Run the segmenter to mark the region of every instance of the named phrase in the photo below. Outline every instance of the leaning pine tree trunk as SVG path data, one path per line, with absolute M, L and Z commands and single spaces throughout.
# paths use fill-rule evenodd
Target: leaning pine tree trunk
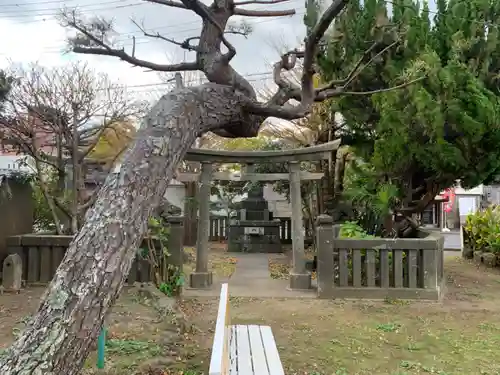
M 98 194 L 98 198 L 92 209 L 87 212 L 84 225 L 74 239 L 45 294 L 38 311 L 32 318 L 25 332 L 0 358 L 0 375 L 75 375 L 79 373 L 92 345 L 99 333 L 107 313 L 119 295 L 147 226 L 147 219 L 163 195 L 176 167 L 197 137 L 204 132 L 230 125 L 234 126 L 241 121 L 243 98 L 238 96 L 231 87 L 208 84 L 196 88 L 177 90 L 162 97 L 145 119 L 134 144 L 126 153 L 120 173 L 109 176 Z

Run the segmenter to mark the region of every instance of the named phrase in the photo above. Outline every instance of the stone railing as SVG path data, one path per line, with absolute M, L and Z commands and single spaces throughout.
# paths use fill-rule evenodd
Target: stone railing
M 74 236 L 61 235 L 27 234 L 7 238 L 7 249 L 9 254 L 18 254 L 21 260 L 22 274 L 22 279 L 28 285 L 45 285 L 51 281 L 69 246 Z M 165 260 L 167 264 L 171 264 L 181 268 L 183 263 L 183 217 L 170 217 L 168 221 L 170 229 L 167 247 L 169 255 Z M 149 282 L 153 281 L 152 269 L 149 261 L 137 256 L 133 263 L 127 279 L 127 284 L 132 284 L 136 282 Z M 147 248 L 147 244 L 144 240 L 140 248 Z
M 331 217 L 322 215 L 318 218 L 317 231 L 317 266 L 318 296 L 322 298 L 387 299 L 413 299 L 436 300 L 441 299 L 443 288 L 443 253 L 444 237 L 436 233 L 422 232 L 422 238 L 408 239 L 364 239 L 338 238 L 339 225 L 334 225 Z

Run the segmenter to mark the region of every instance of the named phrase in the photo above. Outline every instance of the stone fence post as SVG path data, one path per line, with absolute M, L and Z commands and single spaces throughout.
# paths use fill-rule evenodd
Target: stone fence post
M 6 292 L 10 292 L 19 293 L 22 285 L 22 260 L 19 254 L 9 254 L 3 262 L 2 277 L 2 290 Z
M 181 273 L 183 269 L 184 257 L 183 243 L 184 237 L 184 228 L 183 223 L 185 218 L 181 216 L 171 216 L 166 218 L 168 223 L 169 223 L 170 229 L 167 247 L 169 254 L 168 263 L 180 268 Z
M 435 235 L 435 248 L 427 250 L 428 249 L 422 250 L 423 277 L 423 286 L 425 289 L 438 290 L 443 276 L 443 256 L 444 240 L 444 236 L 439 235 Z
M 327 215 L 321 215 L 317 217 L 316 224 L 317 259 L 317 272 L 318 298 L 333 298 L 334 278 L 334 263 L 333 246 L 334 242 L 335 230 L 332 217 Z

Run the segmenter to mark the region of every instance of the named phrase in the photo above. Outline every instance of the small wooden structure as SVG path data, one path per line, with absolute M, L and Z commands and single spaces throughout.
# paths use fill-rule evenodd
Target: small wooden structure
M 331 217 L 322 214 L 317 221 L 317 243 L 318 249 L 317 264 L 318 298 L 414 299 L 439 300 L 442 296 L 444 287 L 443 266 L 443 255 L 444 237 L 438 233 L 428 232 L 421 232 L 422 238 L 408 239 L 363 239 L 339 238 L 338 233 L 340 229 L 340 225 L 334 225 Z
M 272 332 L 271 327 L 267 326 L 251 325 L 231 325 L 228 284 L 222 284 L 210 363 L 209 375 L 284 375 L 284 371 Z

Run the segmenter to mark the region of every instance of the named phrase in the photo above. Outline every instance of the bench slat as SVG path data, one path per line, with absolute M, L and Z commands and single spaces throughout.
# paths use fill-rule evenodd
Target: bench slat
M 281 362 L 275 340 L 270 326 L 260 326 L 260 332 L 264 348 L 266 355 L 269 372 L 270 375 L 284 375 L 284 371 L 283 366 Z
M 230 352 L 230 364 L 229 375 L 236 375 L 238 374 L 237 367 L 237 349 L 236 349 L 238 344 L 237 339 L 236 326 L 232 326 L 230 327 L 231 331 Z
M 252 360 L 250 347 L 250 343 L 247 326 L 237 325 L 235 328 L 237 339 L 236 355 L 237 361 L 238 371 L 238 375 L 253 375 Z
M 249 325 L 248 329 L 251 351 L 254 374 L 265 375 L 269 375 L 269 373 L 266 356 L 264 349 L 263 341 L 261 335 L 260 327 L 257 325 Z
M 221 290 L 220 298 L 210 364 L 209 375 L 284 375 L 284 371 L 270 326 L 246 325 L 236 325 L 232 326 L 230 320 L 229 295 L 228 284 L 223 284 Z

